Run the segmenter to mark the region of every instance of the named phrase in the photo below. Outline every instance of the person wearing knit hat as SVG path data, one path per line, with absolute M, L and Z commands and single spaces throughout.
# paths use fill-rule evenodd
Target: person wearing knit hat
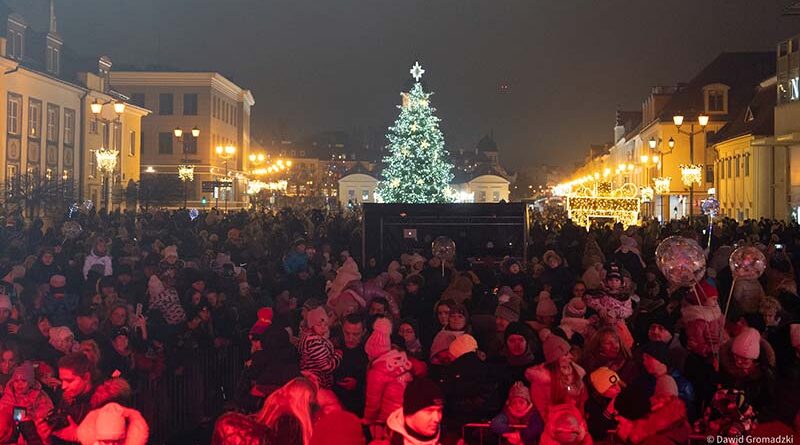
M 161 252 L 162 257 L 169 263 L 174 263 L 178 258 L 178 249 L 176 245 L 171 245 L 164 248 Z
M 318 335 L 324 336 L 328 334 L 329 330 L 329 318 L 324 306 L 319 306 L 306 312 L 306 324 L 309 329 Z
M 373 330 L 366 342 L 365 341 L 364 349 L 367 354 L 369 360 L 372 361 L 389 351 L 391 348 L 391 343 L 392 323 L 388 318 L 382 317 L 377 319 L 376 319 L 373 325 Z
M 77 345 L 75 342 L 73 332 L 67 326 L 51 327 L 49 333 L 49 343 L 62 354 L 68 354 L 75 351 L 77 349 Z
M 6 386 L 2 398 L 3 406 L 7 408 L 5 412 L 8 422 L 4 422 L 4 429 L 11 435 L 11 428 L 20 427 L 22 431 L 26 431 L 28 426 L 36 431 L 40 437 L 49 437 L 51 428 L 44 421 L 54 408 L 52 401 L 42 389 L 36 380 L 34 365 L 27 361 L 16 367 Z M 22 420 L 15 425 L 11 424 L 12 407 L 21 407 L 26 411 Z
M 408 445 L 435 445 L 439 443 L 440 429 L 445 401 L 444 394 L 437 384 L 428 378 L 423 377 L 415 379 L 406 386 L 403 395 L 403 406 L 392 413 L 388 418 L 386 423 L 389 433 L 389 443 Z
M 604 366 L 597 369 L 590 374 L 590 382 L 597 393 L 607 398 L 612 399 L 618 395 L 621 389 L 622 381 L 616 372 L 607 367 Z
M 435 336 L 430 349 L 430 363 L 439 365 L 448 364 L 452 361 L 452 357 L 449 352 L 449 345 L 459 336 L 455 332 L 442 330 Z
M 112 445 L 145 445 L 149 437 L 149 427 L 140 412 L 134 409 L 125 407 L 115 402 L 111 402 L 89 412 L 77 428 L 76 434 L 80 445 L 93 445 L 97 444 Z
M 345 289 L 348 283 L 361 279 L 361 275 L 357 264 L 352 257 L 348 257 L 341 266 L 337 269 L 336 276 L 327 289 L 327 295 L 329 303 L 337 298 L 341 292 Z
M 570 299 L 564 307 L 562 314 L 563 317 L 576 318 L 581 318 L 585 317 L 587 311 L 587 307 L 585 303 L 582 298 L 578 297 L 574 297 Z
M 315 423 L 310 445 L 365 445 L 366 443 L 360 419 L 353 414 L 347 411 L 342 410 L 330 413 L 323 416 Z
M 254 324 L 249 332 L 249 336 L 255 337 L 260 336 L 268 327 L 272 325 L 273 317 L 273 309 L 270 307 L 262 307 L 257 312 L 257 320 Z
M 617 436 L 626 443 L 638 444 L 643 443 L 658 443 L 681 444 L 690 442 L 689 437 L 691 430 L 684 402 L 677 396 L 678 390 L 674 379 L 668 375 L 663 375 L 657 379 L 654 392 L 650 399 L 650 406 L 649 413 L 639 419 L 631 420 L 624 418 L 620 407 L 619 427 L 617 429 Z
M 545 359 L 545 364 L 554 363 L 566 355 L 569 354 L 571 349 L 569 343 L 558 335 L 551 335 L 544 341 L 543 348 Z
M 558 314 L 558 310 L 556 304 L 552 299 L 549 292 L 543 291 L 539 293 L 536 309 L 536 321 L 545 327 L 549 327 L 554 325 Z
M 313 374 L 319 381 L 319 386 L 324 389 L 331 389 L 333 385 L 333 373 L 340 365 L 342 358 L 342 351 L 336 351 L 333 344 L 328 337 L 330 329 L 328 315 L 324 307 L 318 307 L 307 312 L 306 317 L 306 325 L 307 329 L 302 331 L 298 348 L 300 356 L 300 370 Z
M 474 337 L 468 334 L 464 334 L 454 339 L 450 344 L 448 349 L 451 356 L 456 360 L 462 356 L 469 353 L 476 352 L 478 349 L 478 344 Z
M 520 312 L 519 307 L 511 302 L 506 302 L 498 305 L 495 311 L 496 331 L 499 333 L 503 333 L 511 322 L 518 322 L 520 317 Z
M 511 443 L 535 443 L 543 430 L 544 426 L 540 416 L 534 409 L 530 396 L 530 390 L 520 381 L 516 381 L 511 387 L 502 411 L 491 420 L 490 427 L 492 432 L 503 437 Z M 511 425 L 526 425 L 523 430 L 513 430 Z
M 731 348 L 735 358 L 741 358 L 753 361 L 757 360 L 760 354 L 760 345 L 761 335 L 756 329 L 748 327 L 742 330 L 732 341 Z

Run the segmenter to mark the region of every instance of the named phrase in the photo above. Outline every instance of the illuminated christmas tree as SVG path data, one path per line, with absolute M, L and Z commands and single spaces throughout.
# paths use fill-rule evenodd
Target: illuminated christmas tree
M 453 201 L 450 186 L 453 176 L 451 171 L 453 167 L 447 160 L 444 148 L 444 139 L 439 127 L 439 119 L 434 115 L 435 109 L 431 107 L 429 101 L 430 93 L 425 93 L 419 81 L 424 71 L 417 62 L 410 71 L 416 82 L 408 93 L 403 93 L 403 102 L 400 108 L 400 115 L 387 134 L 390 156 L 384 158 L 383 179 L 379 184 L 377 192 L 384 203 L 444 203 Z

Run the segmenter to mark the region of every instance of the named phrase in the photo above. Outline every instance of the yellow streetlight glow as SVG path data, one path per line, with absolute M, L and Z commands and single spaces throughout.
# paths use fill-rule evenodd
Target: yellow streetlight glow
M 126 105 L 124 102 L 115 102 L 113 106 L 114 106 L 114 109 L 115 113 L 120 114 L 124 113 Z
M 709 120 L 709 116 L 707 115 L 699 115 L 698 118 L 698 123 L 703 127 L 704 127 L 708 124 Z
M 673 121 L 675 125 L 679 127 L 683 124 L 684 120 L 684 116 L 682 115 L 676 115 L 674 116 L 673 117 Z
M 200 134 L 200 129 L 196 126 L 192 128 L 191 132 L 193 137 L 197 138 Z
M 181 138 L 183 134 L 183 130 L 181 128 L 177 127 L 173 130 L 173 131 L 176 138 Z
M 97 115 L 101 113 L 103 105 L 95 99 L 90 105 L 91 111 L 93 114 Z

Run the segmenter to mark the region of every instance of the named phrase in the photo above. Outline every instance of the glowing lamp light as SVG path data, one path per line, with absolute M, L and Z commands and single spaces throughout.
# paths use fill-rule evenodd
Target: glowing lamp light
M 640 159 L 642 164 L 648 164 L 650 160 L 650 157 L 647 155 L 642 155 Z
M 681 180 L 685 186 L 690 187 L 695 183 L 699 185 L 702 180 L 702 166 L 695 164 L 680 164 L 681 176 Z
M 709 116 L 707 115 L 699 115 L 698 118 L 698 123 L 703 127 L 705 127 L 709 122 Z
M 200 129 L 196 126 L 192 128 L 191 132 L 193 137 L 197 138 L 200 134 Z
M 148 166 L 145 170 L 146 173 L 155 173 L 156 171 L 153 166 Z
M 193 181 L 194 177 L 194 173 L 195 165 L 178 165 L 178 175 L 180 180 L 184 182 Z
M 90 105 L 91 112 L 96 115 L 100 114 L 102 111 L 103 104 L 99 102 L 95 99 Z
M 653 178 L 654 186 L 654 192 L 660 195 L 668 194 L 670 190 L 671 184 L 671 177 L 658 177 Z
M 657 140 L 654 138 L 656 137 L 651 137 L 648 143 L 650 148 L 654 150 L 657 146 Z
M 673 121 L 675 125 L 675 126 L 679 127 L 683 124 L 684 120 L 684 116 L 682 115 L 677 115 L 673 116 Z
M 118 150 L 101 148 L 95 152 L 96 159 L 98 167 L 103 173 L 109 174 L 114 171 L 117 163 Z
M 126 106 L 127 105 L 123 102 L 115 102 L 113 106 L 114 108 L 115 113 L 120 114 L 124 113 Z
M 176 138 L 181 138 L 183 134 L 183 130 L 181 128 L 177 127 L 173 130 L 173 132 Z

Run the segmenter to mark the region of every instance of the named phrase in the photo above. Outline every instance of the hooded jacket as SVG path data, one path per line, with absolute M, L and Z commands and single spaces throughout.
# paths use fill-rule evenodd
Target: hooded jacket
M 0 401 L 0 439 L 5 443 L 12 435 L 14 428 L 12 415 L 14 407 L 21 407 L 25 408 L 27 412 L 26 417 L 33 420 L 38 434 L 40 438 L 46 438 L 50 436 L 51 428 L 45 421 L 54 405 L 48 396 L 41 388 L 38 382 L 35 382 L 26 395 L 17 394 L 14 390 L 12 382 L 8 383 Z
M 544 363 L 528 369 L 525 373 L 525 377 L 530 383 L 531 395 L 531 399 L 534 405 L 544 419 L 548 418 L 550 408 L 553 403 L 551 386 L 552 380 L 551 373 Z M 583 380 L 586 373 L 584 369 L 576 363 L 572 362 L 572 366 L 576 373 L 579 380 Z M 583 410 L 583 405 L 587 396 L 585 385 L 581 397 L 577 402 L 579 409 Z
M 376 358 L 371 364 L 367 372 L 366 389 L 366 400 L 363 419 L 368 423 L 384 423 L 389 415 L 398 408 L 402 407 L 404 390 L 407 384 L 413 378 L 411 372 L 412 364 L 408 359 L 405 352 L 391 350 Z
M 85 259 L 82 271 L 84 279 L 88 278 L 88 274 L 92 267 L 96 265 L 101 265 L 104 271 L 102 276 L 109 276 L 113 275 L 112 263 L 112 259 L 108 254 L 101 256 L 96 253 L 93 248 L 91 252 Z
M 438 433 L 433 437 L 427 440 L 416 437 L 406 429 L 406 421 L 401 407 L 390 414 L 387 420 L 387 427 L 390 433 L 389 437 L 389 441 L 377 441 L 370 444 L 393 445 L 440 445 L 439 438 L 440 434 Z
M 665 443 L 684 444 L 689 442 L 689 436 L 691 429 L 687 419 L 687 415 L 685 406 L 682 400 L 677 397 L 672 397 L 670 400 L 651 412 L 645 417 L 639 420 L 633 421 L 629 436 L 627 438 L 632 444 L 639 444 L 650 438 L 657 436 L 663 440 L 658 443 Z

